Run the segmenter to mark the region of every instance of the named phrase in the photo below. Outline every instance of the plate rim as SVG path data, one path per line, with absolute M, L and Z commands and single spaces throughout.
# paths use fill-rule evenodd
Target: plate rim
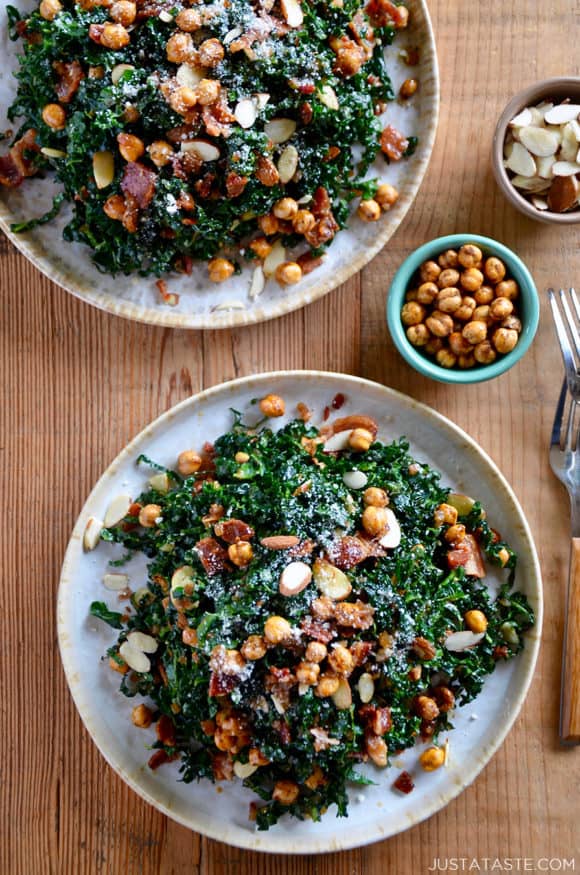
M 67 546 L 60 575 L 56 606 L 57 633 L 59 650 L 68 688 L 83 725 L 102 756 L 120 778 L 143 799 L 163 814 L 191 830 L 212 839 L 247 850 L 290 855 L 328 853 L 366 846 L 406 831 L 441 811 L 477 778 L 502 745 L 519 715 L 531 686 L 540 647 L 543 618 L 543 587 L 541 569 L 532 531 L 519 501 L 509 482 L 485 450 L 459 426 L 431 407 L 389 386 L 358 376 L 312 369 L 288 369 L 245 376 L 217 384 L 192 395 L 163 412 L 131 439 L 110 463 L 95 483 L 77 518 Z M 69 633 L 66 623 L 67 588 L 66 581 L 76 555 L 82 555 L 82 536 L 94 497 L 118 466 L 133 458 L 139 443 L 164 426 L 188 407 L 194 408 L 216 395 L 252 384 L 271 383 L 284 378 L 338 381 L 352 387 L 366 386 L 381 391 L 432 420 L 444 430 L 453 432 L 486 464 L 505 490 L 518 515 L 517 521 L 530 548 L 530 557 L 537 597 L 536 622 L 532 633 L 527 636 L 526 658 L 517 698 L 513 701 L 508 717 L 476 763 L 471 768 L 466 778 L 456 782 L 446 793 L 443 805 L 440 796 L 434 795 L 425 808 L 402 829 L 386 834 L 370 825 L 368 837 L 350 841 L 346 831 L 338 837 L 321 839 L 300 836 L 299 846 L 291 835 L 273 847 L 264 846 L 269 834 L 253 832 L 244 833 L 237 829 L 232 837 L 220 834 L 219 829 L 192 823 L 192 819 L 182 816 L 157 799 L 106 750 L 106 739 L 100 739 L 97 729 L 90 724 L 76 694 L 74 676 L 78 674 L 77 667 L 68 656 L 73 651 L 64 645 Z
M 0 196 L 0 228 L 19 252 L 47 278 L 78 299 L 100 310 L 135 322 L 157 326 L 194 330 L 205 329 L 222 329 L 265 322 L 301 309 L 319 299 L 343 284 L 370 263 L 396 233 L 416 198 L 425 177 L 432 155 L 437 132 L 440 106 L 440 77 L 435 36 L 427 0 L 413 0 L 421 10 L 427 39 L 422 49 L 426 56 L 420 61 L 429 65 L 428 79 L 430 91 L 424 113 L 429 119 L 419 152 L 414 157 L 413 174 L 406 190 L 394 209 L 398 221 L 393 227 L 386 223 L 370 244 L 361 246 L 356 257 L 342 268 L 308 290 L 295 292 L 278 300 L 266 311 L 263 306 L 254 306 L 248 310 L 234 309 L 204 313 L 178 313 L 168 306 L 149 307 L 115 298 L 109 293 L 95 290 L 92 286 L 76 283 L 72 272 L 52 263 L 47 256 L 42 245 L 28 234 L 15 234 L 9 229 L 13 218 L 5 201 Z

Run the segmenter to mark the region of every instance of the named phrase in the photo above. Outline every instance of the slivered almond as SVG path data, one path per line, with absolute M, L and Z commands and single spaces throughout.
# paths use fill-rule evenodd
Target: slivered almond
M 364 705 L 365 704 L 369 703 L 373 698 L 375 686 L 374 681 L 371 675 L 365 672 L 360 677 L 357 686 L 359 696 Z
M 301 26 L 303 22 L 303 13 L 300 4 L 295 0 L 281 0 L 280 7 L 281 5 L 282 14 L 287 24 L 292 28 L 297 28 Z
M 388 527 L 386 532 L 379 540 L 380 545 L 388 549 L 393 549 L 399 546 L 401 539 L 401 533 L 400 526 L 393 512 L 390 508 L 384 508 L 388 518 L 387 525 Z
M 176 79 L 180 85 L 194 89 L 202 80 L 204 78 L 207 71 L 205 69 L 196 67 L 186 63 L 182 63 L 178 68 L 176 72 Z
M 131 497 L 127 495 L 120 495 L 113 499 L 110 503 L 105 514 L 103 522 L 105 528 L 109 528 L 114 526 L 121 522 L 127 515 L 129 509 L 132 503 Z
M 83 547 L 86 552 L 91 551 L 96 548 L 100 540 L 101 532 L 103 528 L 103 522 L 99 519 L 94 517 L 90 517 L 87 522 L 83 537 Z
M 249 291 L 249 296 L 251 300 L 256 300 L 263 291 L 265 287 L 265 276 L 262 267 L 258 265 L 254 270 L 252 274 L 252 278 Z
M 172 481 L 168 474 L 164 472 L 152 476 L 149 480 L 149 484 L 151 488 L 161 493 L 166 493 L 170 490 Z
M 510 127 L 524 127 L 528 126 L 532 124 L 532 111 L 528 108 L 524 109 L 509 122 Z
M 459 631 L 448 636 L 444 642 L 444 647 L 451 652 L 460 652 L 476 645 L 485 637 L 485 633 L 474 633 L 470 631 Z
M 174 590 L 178 588 L 183 588 L 191 584 L 195 585 L 195 570 L 190 565 L 185 565 L 176 569 L 171 578 L 171 589 Z
M 313 566 L 313 579 L 318 589 L 326 596 L 335 601 L 339 601 L 343 600 L 349 596 L 352 590 L 352 586 L 349 579 L 344 572 L 334 566 L 326 560 L 322 559 L 317 559 Z
M 296 172 L 298 166 L 299 156 L 297 149 L 291 144 L 285 148 L 280 157 L 277 166 L 277 168 L 281 182 L 285 184 L 290 181 Z
M 284 142 L 291 138 L 295 131 L 297 126 L 296 121 L 285 118 L 275 118 L 266 123 L 264 127 L 264 132 L 274 144 L 279 144 Z
M 159 13 L 158 16 L 160 20 L 166 23 L 171 23 L 173 20 L 173 16 L 166 10 L 162 9 Z
M 279 592 L 285 596 L 293 596 L 298 594 L 304 590 L 309 584 L 312 578 L 312 570 L 305 562 L 297 561 L 289 564 L 283 571 L 280 577 L 279 586 Z
M 284 550 L 295 546 L 301 541 L 298 537 L 290 535 L 277 535 L 275 536 L 269 536 L 265 537 L 260 540 L 261 545 L 272 550 Z
M 233 770 L 236 776 L 242 780 L 244 780 L 251 776 L 258 768 L 259 766 L 248 763 L 242 763 L 238 761 L 234 761 Z
M 143 651 L 133 646 L 129 641 L 124 641 L 119 648 L 119 654 L 129 667 L 138 673 L 145 673 L 150 671 L 151 665 L 150 661 Z
M 580 105 L 572 104 L 560 104 L 548 110 L 544 115 L 545 121 L 549 124 L 557 125 L 564 124 L 573 120 L 576 120 L 580 114 Z
M 155 653 L 158 648 L 158 643 L 155 638 L 145 633 L 138 631 L 133 631 L 128 634 L 127 639 L 131 645 L 133 647 L 145 653 Z
M 234 111 L 234 115 L 239 125 L 245 129 L 252 127 L 257 117 L 257 110 L 255 101 L 250 98 L 244 98 L 237 103 Z
M 61 150 L 48 147 L 42 147 L 40 152 L 47 157 L 57 159 L 66 157 L 67 153 Z
M 569 161 L 556 161 L 552 168 L 554 176 L 571 176 L 580 173 L 580 164 Z
M 351 432 L 345 431 L 330 436 L 324 443 L 323 451 L 328 453 L 333 452 L 337 452 L 348 449 L 349 445 L 349 440 Z
M 256 93 L 254 96 L 258 110 L 263 110 L 268 103 L 270 99 L 270 93 Z
M 93 175 L 98 189 L 102 189 L 107 187 L 113 182 L 114 176 L 114 155 L 109 151 L 102 151 L 94 153 L 92 162 L 93 168 Z
M 278 266 L 286 261 L 286 252 L 282 243 L 281 240 L 276 240 L 264 261 L 262 267 L 264 275 L 268 278 L 274 275 Z
M 514 142 L 512 146 L 509 156 L 505 162 L 505 166 L 516 174 L 528 177 L 534 176 L 536 169 L 536 164 L 530 152 L 520 143 Z
M 111 79 L 113 84 L 117 84 L 125 72 L 132 71 L 136 68 L 130 64 L 118 64 L 111 70 Z
M 323 426 L 320 430 L 320 435 L 323 437 L 329 436 L 346 431 L 351 431 L 358 428 L 365 429 L 370 432 L 375 440 L 378 430 L 378 426 L 375 420 L 369 416 L 363 415 L 352 414 L 347 416 L 339 418 Z
M 335 693 L 331 697 L 335 705 L 338 710 L 347 710 L 352 704 L 352 693 L 348 682 L 345 678 L 341 678 L 339 682 L 339 686 Z
M 226 33 L 225 37 L 223 39 L 223 44 L 227 45 L 242 34 L 242 29 L 240 26 L 236 26 Z
M 328 85 L 324 85 L 318 93 L 318 97 L 321 103 L 331 110 L 339 110 L 339 102 L 336 94 L 333 88 Z
M 220 156 L 220 151 L 214 144 L 202 139 L 197 139 L 181 143 L 181 152 L 194 152 L 205 162 L 209 162 L 216 161 Z
M 519 130 L 519 138 L 521 143 L 528 151 L 537 156 L 544 157 L 555 154 L 559 145 L 557 136 L 552 132 L 546 129 L 533 126 L 529 126 Z
M 111 591 L 122 591 L 127 587 L 129 580 L 128 575 L 119 573 L 108 573 L 103 576 L 103 584 L 105 588 Z

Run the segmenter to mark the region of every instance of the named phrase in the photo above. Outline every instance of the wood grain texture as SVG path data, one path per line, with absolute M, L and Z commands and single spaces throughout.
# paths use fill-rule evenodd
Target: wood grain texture
M 570 571 L 567 598 L 567 613 L 564 634 L 563 659 L 563 677 L 560 734 L 563 742 L 573 744 L 580 744 L 580 639 L 576 631 L 580 628 L 580 538 L 574 536 L 571 541 Z
M 442 118 L 431 167 L 412 211 L 388 246 L 361 275 L 313 306 L 275 322 L 236 331 L 197 333 L 150 328 L 116 319 L 79 303 L 41 277 L 3 238 L 0 242 L 1 352 L 4 395 L 0 411 L 0 471 L 4 519 L 2 546 L 4 621 L 0 644 L 0 712 L 3 742 L 0 763 L 0 872 L 9 875 L 119 875 L 380 875 L 425 873 L 435 858 L 574 857 L 580 869 L 580 836 L 577 817 L 580 788 L 580 751 L 558 745 L 559 684 L 568 545 L 568 505 L 564 491 L 548 469 L 547 446 L 562 371 L 542 290 L 580 281 L 580 231 L 551 229 L 518 216 L 501 197 L 492 179 L 488 155 L 495 121 L 512 92 L 544 75 L 579 74 L 577 44 L 579 3 L 556 0 L 546 5 L 517 0 L 457 4 L 456 0 L 431 0 L 442 74 Z M 434 406 L 472 434 L 505 472 L 524 506 L 539 546 L 547 598 L 543 645 L 536 677 L 522 714 L 504 745 L 473 786 L 431 820 L 394 839 L 349 853 L 302 859 L 250 854 L 201 838 L 161 816 L 125 787 L 103 760 L 80 723 L 65 684 L 57 650 L 54 615 L 60 565 L 72 524 L 96 478 L 132 436 L 162 411 L 193 392 L 231 377 L 284 367 L 314 367 L 355 373 L 386 383 Z M 450 387 L 430 382 L 410 370 L 394 351 L 385 327 L 384 302 L 387 285 L 401 259 L 417 245 L 439 234 L 462 231 L 492 235 L 516 249 L 529 264 L 543 297 L 539 334 L 528 356 L 506 376 L 476 387 Z

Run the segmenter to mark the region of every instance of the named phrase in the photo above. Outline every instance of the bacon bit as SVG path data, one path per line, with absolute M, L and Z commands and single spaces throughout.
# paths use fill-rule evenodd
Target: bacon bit
M 182 255 L 177 257 L 175 261 L 174 266 L 177 272 L 182 273 L 188 276 L 192 274 L 193 270 L 193 260 L 190 256 L 186 255 Z M 167 229 L 172 231 L 173 237 L 177 236 L 172 229 Z
M 170 747 L 174 747 L 176 743 L 175 734 L 175 728 L 173 722 L 167 715 L 163 714 L 159 719 L 156 725 L 156 733 L 159 740 L 165 745 Z
M 166 763 L 171 759 L 165 750 L 159 749 L 154 752 L 148 761 L 148 765 L 150 769 L 155 770 L 161 765 Z
M 221 94 L 219 100 L 210 106 L 204 106 L 202 112 L 202 120 L 209 135 L 215 137 L 222 136 L 226 139 L 231 133 L 231 125 L 236 119 L 228 107 L 227 100 Z
M 245 522 L 237 519 L 230 519 L 217 522 L 214 528 L 215 535 L 225 541 L 229 544 L 233 544 L 240 540 L 247 541 L 251 540 L 255 535 L 254 529 Z
M 494 647 L 492 654 L 493 659 L 496 661 L 507 658 L 508 654 L 508 648 L 504 645 Z
M 222 505 L 218 504 L 211 504 L 208 513 L 202 517 L 202 521 L 205 526 L 209 526 L 218 521 L 222 518 L 225 513 L 225 509 Z
M 414 788 L 414 783 L 410 774 L 406 771 L 402 771 L 398 778 L 394 781 L 393 786 L 395 789 L 404 794 L 409 794 Z
M 349 570 L 367 559 L 369 555 L 368 547 L 358 538 L 354 536 L 344 536 L 332 544 L 328 550 L 328 557 L 330 562 L 341 570 Z
M 129 507 L 127 512 L 127 516 L 138 517 L 140 512 L 142 508 L 142 505 L 134 501 Z
M 308 252 L 298 257 L 297 262 L 301 267 L 303 276 L 308 274 L 320 266 L 323 262 L 323 258 L 320 256 L 314 256 Z
M 348 416 L 337 419 L 320 429 L 320 436 L 326 439 L 334 435 L 344 431 L 351 431 L 358 428 L 364 429 L 370 432 L 375 440 L 378 430 L 378 423 L 370 416 L 353 414 Z
M 333 399 L 331 405 L 334 410 L 339 410 L 344 404 L 346 399 L 344 393 L 337 393 Z
M 159 674 L 161 678 L 162 682 L 164 686 L 168 686 L 168 679 L 166 671 L 164 665 L 160 662 L 157 667 L 158 667 Z
M 337 637 L 336 631 L 330 627 L 328 623 L 320 621 L 310 617 L 306 617 L 301 620 L 300 626 L 303 632 L 310 638 L 325 644 L 328 644 L 333 638 Z
M 373 648 L 373 643 L 366 641 L 356 641 L 351 644 L 350 651 L 356 668 L 362 666 L 366 661 Z
M 397 161 L 401 159 L 409 146 L 409 141 L 395 128 L 391 125 L 387 125 L 382 132 L 380 139 L 380 147 L 384 154 L 392 161 Z
M 323 412 L 323 421 L 327 421 L 330 415 L 330 408 L 327 404 L 324 409 Z
M 313 110 L 311 105 L 308 101 L 301 104 L 299 111 L 301 119 L 304 125 L 308 125 L 312 121 L 313 115 Z
M 215 697 L 225 695 L 231 692 L 236 687 L 238 680 L 235 675 L 227 675 L 213 671 L 210 676 L 209 689 L 209 697 Z
M 208 537 L 200 540 L 194 547 L 199 556 L 206 573 L 210 576 L 217 573 L 231 570 L 231 566 L 227 558 L 227 552 L 214 538 Z
M 89 38 L 97 44 L 100 44 L 103 31 L 104 31 L 104 24 L 90 24 L 89 29 Z
M 290 548 L 287 555 L 293 558 L 300 558 L 311 555 L 315 545 L 313 541 L 309 540 L 306 540 L 298 544 L 296 547 Z
M 153 198 L 155 192 L 157 177 L 155 173 L 139 162 L 128 162 L 121 180 L 121 189 L 126 195 L 130 195 L 135 198 L 137 205 L 140 209 L 146 209 Z
M 289 744 L 291 741 L 291 736 L 290 727 L 288 723 L 284 720 L 277 720 L 272 723 L 273 728 L 277 730 L 280 736 L 281 743 L 285 745 Z
M 229 754 L 221 751 L 220 753 L 212 754 L 212 769 L 215 781 L 232 780 L 234 775 L 233 768 L 233 761 Z
M 467 534 L 463 540 L 454 549 L 449 551 L 447 555 L 447 560 L 449 568 L 453 569 L 461 566 L 464 567 L 466 575 L 482 578 L 486 576 L 485 568 L 480 547 L 473 535 Z
M 205 199 L 209 198 L 212 193 L 212 187 L 215 180 L 215 174 L 207 172 L 203 178 L 194 183 L 194 187 L 195 191 L 201 198 Z
M 308 95 L 312 94 L 316 91 L 316 87 L 314 83 L 310 80 L 299 80 L 295 78 L 291 78 L 288 82 L 289 86 L 303 94 Z
M 179 295 L 175 293 L 170 293 L 168 290 L 167 283 L 162 279 L 158 279 L 156 283 L 162 299 L 165 303 L 171 306 L 176 306 L 179 301 Z
M 318 219 L 328 216 L 331 212 L 331 202 L 327 190 L 323 187 L 318 187 L 315 191 L 310 209 L 314 216 Z
M 234 198 L 242 194 L 249 180 L 247 176 L 241 176 L 233 172 L 229 172 L 226 177 L 225 183 L 227 195 L 230 198 Z
M 335 738 L 329 737 L 327 731 L 321 727 L 314 727 L 309 730 L 314 739 L 314 748 L 316 752 L 319 752 L 327 749 L 330 747 L 340 745 L 340 740 Z
M 390 0 L 370 0 L 365 10 L 374 27 L 385 27 L 392 24 L 395 28 L 400 27 L 407 22 L 406 13 L 401 12 L 401 8 L 396 5 Z
M 247 32 L 243 34 L 229 44 L 229 50 L 232 54 L 250 49 L 255 42 L 262 42 L 268 38 L 271 33 L 281 36 L 289 32 L 289 26 L 279 19 L 270 15 L 265 11 L 261 11 L 258 15 L 254 17 L 254 22 Z
M 390 707 L 385 707 L 379 708 L 373 705 L 366 704 L 359 708 L 358 713 L 366 727 L 376 735 L 381 736 L 385 735 L 390 729 L 392 725 L 391 712 Z
M 123 226 L 131 233 L 135 233 L 138 227 L 139 211 L 136 198 L 129 194 L 125 198 L 125 208 L 122 219 Z
M 201 727 L 203 732 L 208 736 L 214 736 L 216 729 L 216 722 L 212 719 L 207 719 L 209 720 L 204 720 L 199 723 Z
M 299 402 L 296 407 L 299 418 L 304 422 L 308 422 L 310 419 L 312 414 L 310 410 L 306 404 L 302 402 Z
M 285 667 L 280 668 L 272 665 L 269 670 L 270 679 L 266 675 L 266 689 L 270 684 L 270 688 L 274 684 L 288 687 L 296 684 L 297 682 L 296 678 L 292 673 L 289 668 Z
M 0 157 L 0 184 L 13 188 L 19 186 L 22 182 L 24 178 L 32 176 L 37 172 L 32 160 L 24 155 L 25 152 L 31 152 L 36 153 L 40 152 L 40 148 L 36 142 L 36 131 L 30 128 L 11 148 L 8 155 Z
M 68 63 L 58 61 L 53 63 L 53 67 L 58 74 L 59 78 L 55 86 L 56 93 L 60 102 L 66 104 L 70 102 L 77 91 L 81 82 L 84 77 L 84 73 L 80 64 L 76 59 Z

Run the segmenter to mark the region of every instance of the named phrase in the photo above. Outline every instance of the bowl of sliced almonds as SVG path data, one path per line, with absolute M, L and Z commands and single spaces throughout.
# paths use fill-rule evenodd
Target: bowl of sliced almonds
M 561 77 L 541 81 L 522 90 L 508 103 L 497 124 L 492 147 L 492 161 L 494 173 L 498 184 L 510 202 L 525 215 L 538 221 L 561 224 L 572 224 L 580 222 L 580 77 Z

